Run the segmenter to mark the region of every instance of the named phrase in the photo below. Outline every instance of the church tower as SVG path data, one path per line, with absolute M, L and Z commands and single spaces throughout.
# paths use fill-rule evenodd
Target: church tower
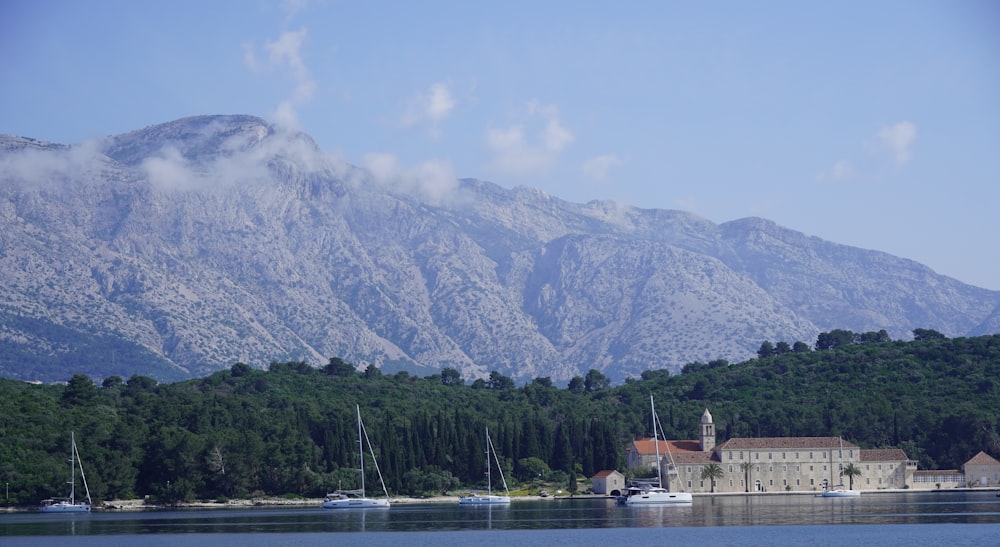
M 700 420 L 700 445 L 701 451 L 706 452 L 711 451 L 714 447 L 716 443 L 716 437 L 715 428 L 712 416 L 707 408 L 706 408 Z

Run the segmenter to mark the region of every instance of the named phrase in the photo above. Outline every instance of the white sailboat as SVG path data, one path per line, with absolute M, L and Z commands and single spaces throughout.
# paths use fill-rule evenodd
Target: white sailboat
M 486 467 L 487 483 L 488 489 L 486 494 L 474 493 L 467 496 L 460 497 L 459 501 L 460 505 L 505 505 L 510 503 L 510 495 L 497 455 L 490 438 L 487 427 L 486 432 Z M 494 460 L 498 468 L 505 492 L 505 495 L 496 495 L 492 494 L 492 490 L 491 467 Z
M 66 512 L 90 512 L 92 501 L 75 441 L 75 433 L 71 432 L 71 457 L 69 461 L 71 472 L 69 497 L 65 498 L 55 498 L 43 500 L 40 506 L 40 511 L 57 513 Z M 86 501 L 77 501 L 75 492 L 76 484 L 76 470 L 79 465 L 80 476 L 86 493 Z
M 661 458 L 659 450 L 658 432 L 660 427 L 651 395 L 650 399 L 653 427 L 653 439 L 656 450 L 656 484 L 630 488 L 624 501 L 625 505 L 631 506 L 677 504 L 691 504 L 693 500 L 691 493 L 683 492 L 672 492 L 663 487 L 661 468 Z M 668 446 L 668 472 L 676 473 L 676 468 L 669 454 L 669 444 Z
M 861 492 L 849 489 L 848 490 L 841 481 L 841 484 L 831 487 L 828 486 L 820 495 L 822 497 L 857 497 L 861 495 Z M 841 470 L 843 470 L 843 447 L 842 438 L 840 438 L 840 444 L 839 461 Z M 841 474 L 841 480 L 843 477 Z
M 386 508 L 390 507 L 389 497 L 383 480 L 369 439 L 361 418 L 359 405 L 356 405 L 357 414 L 360 467 L 360 490 L 340 491 L 327 494 L 322 503 L 322 507 L 328 509 L 375 508 Z M 365 495 L 364 444 L 368 446 L 380 481 L 385 498 L 367 498 Z

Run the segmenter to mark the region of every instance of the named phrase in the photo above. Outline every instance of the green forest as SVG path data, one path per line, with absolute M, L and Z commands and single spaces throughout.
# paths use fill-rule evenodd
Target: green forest
M 423 378 L 402 371 L 389 376 L 372 365 L 362 371 L 336 357 L 320 368 L 301 362 L 273 362 L 263 370 L 241 362 L 205 378 L 162 384 L 142 375 L 95 380 L 78 373 L 62 384 L 39 385 L 0 379 L 0 474 L 8 505 L 32 505 L 45 498 L 65 495 L 70 432 L 74 432 L 94 501 L 147 497 L 157 503 L 266 496 L 319 497 L 332 490 L 356 488 L 359 481 L 356 408 L 358 404 L 381 471 L 391 495 L 435 495 L 485 487 L 484 429 L 488 427 L 508 482 L 522 491 L 553 483 L 572 490 L 576 479 L 606 469 L 624 470 L 626 445 L 633 439 L 650 435 L 649 398 L 652 394 L 667 437 L 695 440 L 700 416 L 707 407 L 715 418 L 719 444 L 732 437 L 840 436 L 865 448 L 901 448 L 924 469 L 957 469 L 980 450 L 1000 457 L 1000 335 L 949 339 L 932 330 L 917 329 L 912 341 L 891 341 L 883 332 L 857 334 L 842 329 L 821 334 L 814 345 L 763 342 L 756 358 L 738 364 L 723 360 L 687 364 L 679 375 L 655 369 L 615 386 L 596 369 L 560 388 L 543 376 L 520 386 L 498 372 L 469 383 L 452 368 Z M 375 479 L 373 466 L 366 464 L 366 483 Z

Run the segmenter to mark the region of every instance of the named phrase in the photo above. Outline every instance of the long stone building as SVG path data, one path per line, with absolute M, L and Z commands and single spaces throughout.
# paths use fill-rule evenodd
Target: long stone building
M 702 472 L 708 465 L 715 464 L 722 470 L 722 477 L 715 481 L 714 492 L 821 491 L 826 487 L 843 484 L 850 486 L 851 478 L 840 473 L 850 463 L 862 474 L 853 477 L 853 489 L 859 490 L 898 489 L 912 487 L 917 465 L 900 449 L 863 449 L 851 442 L 835 437 L 800 437 L 732 438 L 716 446 L 715 425 L 707 408 L 701 418 L 699 426 L 700 434 L 697 440 L 658 440 L 663 479 L 670 490 L 695 493 L 714 491 L 710 480 L 702 478 Z M 626 453 L 629 470 L 654 467 L 657 446 L 651 438 L 634 440 Z

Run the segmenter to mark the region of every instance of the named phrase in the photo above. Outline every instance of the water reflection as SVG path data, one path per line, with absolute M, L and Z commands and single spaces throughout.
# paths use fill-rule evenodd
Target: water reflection
M 35 513 L 0 514 L 0 536 L 80 536 L 97 535 L 286 533 L 508 530 L 542 530 L 618 528 L 708 527 L 783 525 L 954 523 L 1000 523 L 1000 499 L 992 492 L 867 494 L 857 498 L 819 498 L 801 495 L 766 495 L 698 497 L 689 505 L 634 507 L 619 506 L 607 499 L 513 501 L 510 506 L 460 506 L 456 504 L 432 504 L 394 505 L 391 509 L 330 511 L 317 508 L 274 508 L 154 511 L 133 513 L 103 512 L 58 515 Z

